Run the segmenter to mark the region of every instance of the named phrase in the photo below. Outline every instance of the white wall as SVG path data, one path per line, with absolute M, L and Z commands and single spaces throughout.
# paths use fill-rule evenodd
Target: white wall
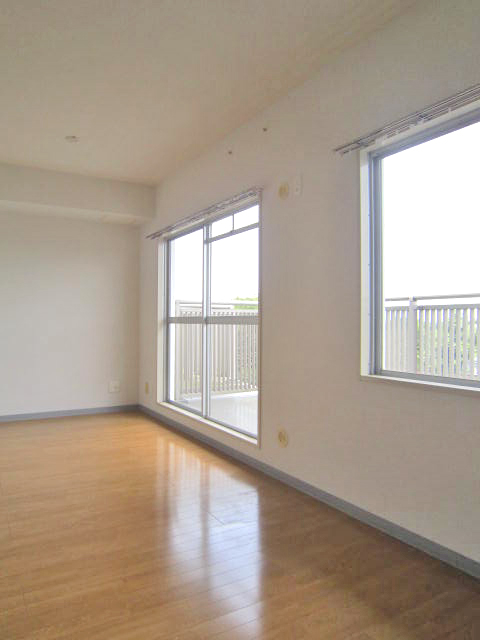
M 0 217 L 0 416 L 10 414 L 103 407 L 137 402 L 138 362 L 138 228 L 59 218 L 2 213 Z M 111 394 L 108 390 L 109 380 L 118 380 L 121 384 L 121 392 Z
M 133 221 L 148 221 L 153 217 L 155 202 L 155 191 L 153 187 L 114 180 L 103 179 L 67 173 L 0 163 L 0 212 L 9 212 L 51 214 L 64 217 L 77 217 L 115 221 L 128 224 Z
M 336 156 L 331 149 L 382 124 L 480 81 L 480 13 L 478 0 L 438 0 L 422 3 L 369 39 L 330 63 L 313 79 L 236 132 L 163 184 L 158 192 L 157 221 L 144 226 L 145 232 L 173 221 L 254 184 L 264 187 L 262 261 L 263 312 L 262 441 L 260 450 L 223 433 L 196 426 L 198 430 L 316 486 L 472 558 L 480 561 L 480 397 L 476 392 L 444 391 L 403 383 L 362 381 L 359 374 L 360 312 L 359 179 L 358 156 Z M 144 394 L 145 380 L 154 388 L 156 379 L 156 267 L 154 242 L 142 240 L 141 251 L 140 402 L 158 411 L 154 393 Z M 278 184 L 302 173 L 303 195 L 283 201 L 277 197 Z M 280 425 L 290 432 L 290 445 L 280 449 L 275 436 Z

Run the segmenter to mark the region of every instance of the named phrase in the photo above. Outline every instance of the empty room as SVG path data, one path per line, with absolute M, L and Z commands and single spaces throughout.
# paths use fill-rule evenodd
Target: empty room
M 479 267 L 480 1 L 471 0 L 0 0 L 0 640 L 480 640 L 480 271 Z

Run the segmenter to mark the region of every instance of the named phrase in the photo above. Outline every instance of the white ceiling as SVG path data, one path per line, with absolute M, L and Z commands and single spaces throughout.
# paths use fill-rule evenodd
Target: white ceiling
M 31 166 L 153 184 L 245 121 L 310 75 L 327 57 L 361 39 L 413 4 L 415 0 L 0 0 L 0 162 Z M 79 143 L 65 142 L 66 135 L 78 135 Z

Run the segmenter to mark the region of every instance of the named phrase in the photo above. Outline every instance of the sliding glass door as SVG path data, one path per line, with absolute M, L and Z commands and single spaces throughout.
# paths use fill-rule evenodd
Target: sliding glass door
M 168 246 L 169 250 L 168 271 L 169 275 L 168 300 L 168 386 L 167 399 L 190 409 L 201 412 L 201 405 L 203 381 L 202 360 L 203 306 L 203 229 L 195 231 L 170 240 Z
M 167 245 L 168 338 L 167 343 L 167 401 L 237 431 L 256 437 L 258 432 L 259 330 L 259 206 L 255 206 L 227 215 L 170 239 Z

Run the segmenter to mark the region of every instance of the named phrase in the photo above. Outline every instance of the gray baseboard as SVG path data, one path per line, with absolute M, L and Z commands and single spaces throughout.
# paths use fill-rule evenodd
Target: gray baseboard
M 165 416 L 140 404 L 138 409 L 158 422 L 216 449 L 234 459 L 266 474 L 320 501 L 417 549 L 476 578 L 480 578 L 480 563 L 406 529 L 381 517 L 367 511 L 288 474 L 238 451 L 218 441 Z
M 122 405 L 70 410 L 62 410 L 45 412 L 27 413 L 22 414 L 0 415 L 0 423 L 20 421 L 37 420 L 64 417 L 101 414 L 129 411 L 135 411 L 139 409 L 139 406 L 135 404 L 129 405 Z

